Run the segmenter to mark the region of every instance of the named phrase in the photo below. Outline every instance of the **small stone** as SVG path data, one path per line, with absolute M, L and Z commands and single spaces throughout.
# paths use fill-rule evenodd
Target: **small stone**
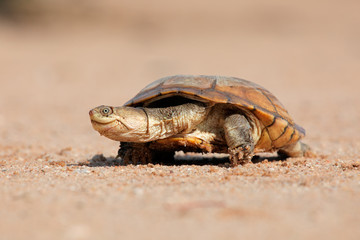
M 85 168 L 80 168 L 82 169 L 75 169 L 75 172 L 80 173 L 90 173 L 90 171 L 89 170 Z

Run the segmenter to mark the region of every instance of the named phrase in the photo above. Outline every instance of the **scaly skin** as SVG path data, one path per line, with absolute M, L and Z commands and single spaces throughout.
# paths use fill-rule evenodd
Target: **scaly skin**
M 199 104 L 190 104 L 190 103 L 174 107 L 162 108 L 144 108 L 120 107 L 100 106 L 91 110 L 89 113 L 93 128 L 103 135 L 113 140 L 123 142 L 148 142 L 166 138 L 185 131 L 194 129 L 198 124 L 204 120 L 208 112 L 207 108 Z

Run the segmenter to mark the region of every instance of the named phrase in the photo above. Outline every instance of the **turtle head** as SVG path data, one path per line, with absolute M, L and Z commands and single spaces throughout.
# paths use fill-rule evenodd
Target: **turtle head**
M 136 142 L 140 137 L 146 133 L 147 129 L 147 118 L 146 114 L 142 109 L 131 107 L 119 107 L 105 106 L 103 105 L 90 110 L 89 114 L 92 125 L 95 130 L 106 137 L 116 141 L 131 142 Z

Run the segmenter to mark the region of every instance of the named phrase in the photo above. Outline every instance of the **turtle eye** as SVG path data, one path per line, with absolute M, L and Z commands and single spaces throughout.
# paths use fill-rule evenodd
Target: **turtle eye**
M 103 115 L 107 115 L 111 114 L 112 110 L 110 109 L 112 108 L 106 107 L 102 109 L 101 112 Z

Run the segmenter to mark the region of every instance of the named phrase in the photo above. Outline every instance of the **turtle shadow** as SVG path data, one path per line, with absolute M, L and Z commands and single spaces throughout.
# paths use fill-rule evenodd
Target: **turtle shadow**
M 265 161 L 271 162 L 282 161 L 286 160 L 287 158 L 287 156 L 280 154 L 275 154 L 277 155 L 268 156 L 264 155 L 264 156 L 259 155 L 255 155 L 252 159 L 252 163 L 256 164 L 257 163 L 261 163 Z
M 165 166 L 171 166 L 194 165 L 199 166 L 210 165 L 222 167 L 231 167 L 228 155 L 223 156 L 209 155 L 203 154 L 205 155 L 177 155 L 172 159 L 168 159 L 159 161 L 155 161 L 151 164 L 157 164 Z M 122 159 L 113 157 L 106 157 L 101 154 L 96 154 L 91 158 L 85 161 L 74 165 L 80 166 L 97 167 L 124 166 Z M 272 156 L 264 155 L 256 155 L 251 159 L 252 163 L 257 164 L 261 163 L 265 161 L 269 162 L 286 160 L 286 157 L 282 155 L 270 155 Z
M 184 165 L 196 165 L 200 166 L 207 165 L 216 165 L 222 167 L 231 167 L 230 161 L 228 156 L 215 157 L 213 156 L 202 155 L 200 156 L 183 156 L 175 157 L 173 160 L 169 161 L 161 162 L 160 164 L 168 166 L 175 165 L 175 166 Z M 267 156 L 255 155 L 251 160 L 252 163 L 256 164 L 261 163 L 265 161 L 269 162 L 286 160 L 286 156 L 280 155 Z

